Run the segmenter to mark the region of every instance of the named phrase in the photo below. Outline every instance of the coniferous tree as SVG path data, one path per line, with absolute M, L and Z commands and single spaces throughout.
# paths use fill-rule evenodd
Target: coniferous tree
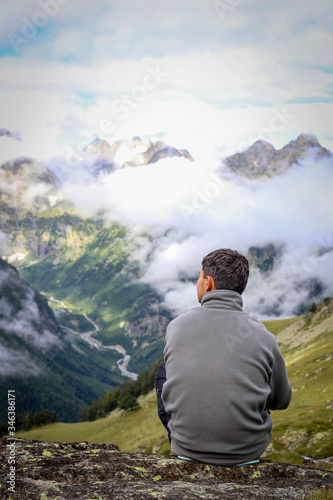
M 119 401 L 119 408 L 123 410 L 131 409 L 132 411 L 135 407 L 139 406 L 136 398 L 129 392 L 124 392 Z
M 26 430 L 28 430 L 32 427 L 34 423 L 34 419 L 32 413 L 30 412 L 26 412 L 23 414 L 22 423 L 22 428 Z

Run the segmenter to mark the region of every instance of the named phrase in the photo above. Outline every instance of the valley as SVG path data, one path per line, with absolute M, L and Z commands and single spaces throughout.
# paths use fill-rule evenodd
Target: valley
M 282 190 L 295 175 L 298 182 L 315 174 L 325 176 L 331 167 L 332 155 L 313 137 L 303 135 L 280 150 L 262 143 L 221 161 L 213 177 L 185 151 L 138 138 L 113 145 L 97 140 L 87 150 L 78 181 L 74 170 L 66 173 L 28 158 L 19 158 L 0 166 L 0 254 L 4 259 L 0 268 L 0 322 L 2 401 L 8 389 L 16 389 L 18 398 L 18 412 L 36 412 L 45 408 L 56 411 L 62 424 L 78 422 L 81 409 L 128 380 L 134 380 L 162 356 L 166 326 L 176 314 L 196 305 L 195 284 L 202 256 L 214 245 L 238 244 L 251 263 L 250 283 L 244 301 L 247 311 L 259 318 L 283 318 L 285 328 L 290 318 L 303 314 L 333 292 L 330 276 L 333 248 L 330 238 L 319 237 L 309 246 L 296 244 L 270 230 L 271 220 L 278 221 L 281 228 L 291 218 L 285 201 L 268 220 L 267 225 L 257 230 L 255 225 L 266 211 L 266 205 L 251 212 L 266 191 L 272 196 L 274 186 Z M 278 437 L 272 453 L 284 442 L 299 448 L 303 455 L 316 457 L 317 443 L 326 432 L 321 406 L 312 416 L 319 435 L 308 440 L 304 446 L 278 421 Z M 305 383 L 297 389 L 295 399 L 301 398 L 293 418 L 301 424 L 308 403 L 300 397 L 310 389 L 309 400 L 316 401 L 317 393 Z M 312 354 L 321 360 L 330 345 L 323 332 L 313 344 Z M 291 375 L 310 380 L 296 356 L 290 365 Z M 184 201 L 197 207 L 194 217 L 186 218 L 179 208 Z M 316 391 L 326 382 L 327 367 L 314 375 Z M 183 175 L 187 182 L 177 183 L 178 175 Z M 302 337 L 301 345 L 307 346 L 307 337 Z M 231 226 L 227 214 L 234 214 Z M 219 184 L 212 185 L 212 179 L 219 179 Z M 194 185 L 199 180 L 201 192 Z M 19 317 L 18 328 L 12 328 Z M 4 408 L 0 420 L 6 418 Z M 215 196 L 208 195 L 213 187 Z M 236 218 L 239 209 L 243 217 Z M 247 212 L 252 218 L 248 225 Z M 294 234 L 296 223 L 289 232 Z
M 94 330 L 83 333 L 74 330 L 63 325 L 60 326 L 65 330 L 73 334 L 78 336 L 85 341 L 91 346 L 98 350 L 101 349 L 110 349 L 116 351 L 123 356 L 122 358 L 117 361 L 117 365 L 120 371 L 122 376 L 130 378 L 133 380 L 137 379 L 138 374 L 128 371 L 127 367 L 130 360 L 130 355 L 127 354 L 125 349 L 120 345 L 115 345 L 105 346 L 99 341 L 93 337 L 99 332 L 99 328 L 97 324 L 85 314 L 83 314 L 84 319 L 91 324 L 94 328 Z M 62 309 L 70 313 L 73 313 L 73 311 L 67 308 L 65 304 L 61 301 L 50 297 L 49 301 L 60 305 Z

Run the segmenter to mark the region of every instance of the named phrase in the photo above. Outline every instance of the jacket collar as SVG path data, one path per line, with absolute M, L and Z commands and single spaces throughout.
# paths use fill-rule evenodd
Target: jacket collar
M 231 310 L 235 310 L 242 311 L 243 304 L 243 300 L 241 295 L 235 291 L 227 290 L 214 290 L 206 293 L 203 297 L 201 301 L 201 306 L 212 308 L 226 309 Z

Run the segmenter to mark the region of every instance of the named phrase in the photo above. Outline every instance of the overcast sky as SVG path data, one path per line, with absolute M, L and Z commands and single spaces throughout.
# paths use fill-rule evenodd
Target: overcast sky
M 302 133 L 315 134 L 323 146 L 333 150 L 333 132 L 331 127 L 333 83 L 332 36 L 333 4 L 327 0 L 147 0 L 96 0 L 2 0 L 0 7 L 1 29 L 0 52 L 1 75 L 0 92 L 1 118 L 0 127 L 9 131 L 1 136 L 0 162 L 24 154 L 41 160 L 78 151 L 97 136 L 112 141 L 137 135 L 154 139 L 160 138 L 176 147 L 188 149 L 195 158 L 225 156 L 246 148 L 258 138 L 266 139 L 278 149 Z

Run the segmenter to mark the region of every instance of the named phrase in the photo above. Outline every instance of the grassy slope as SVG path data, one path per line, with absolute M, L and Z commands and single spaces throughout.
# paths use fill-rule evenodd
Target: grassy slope
M 329 361 L 332 357 L 332 343 L 331 338 L 333 326 L 332 313 L 323 310 L 313 316 L 264 322 L 268 328 L 276 334 L 286 361 L 289 376 L 293 389 L 293 398 L 289 410 L 271 413 L 274 423 L 272 440 L 264 458 L 302 464 L 303 459 L 301 455 L 311 456 L 315 458 L 321 458 L 333 455 L 332 402 L 332 365 Z M 25 437 L 29 439 L 64 441 L 70 442 L 84 440 L 117 444 L 122 451 L 139 451 L 165 453 L 169 451 L 169 446 L 165 431 L 156 414 L 156 398 L 153 390 L 149 395 L 140 398 L 140 409 L 125 412 L 117 410 L 105 418 L 91 423 L 86 422 L 74 424 L 52 424 L 26 432 L 18 432 L 17 436 Z
M 285 358 L 289 376 L 293 390 L 292 402 L 287 410 L 281 412 L 277 411 L 272 414 L 274 426 L 273 438 L 269 448 L 270 457 L 276 459 L 282 457 L 287 460 L 298 460 L 300 455 L 310 456 L 316 459 L 333 455 L 333 393 L 332 389 L 333 371 L 332 360 L 333 356 L 332 337 L 333 327 L 332 304 L 331 302 L 315 314 L 308 314 L 292 325 L 277 334 L 278 341 Z
M 157 406 L 155 392 L 151 391 L 148 395 L 139 397 L 140 407 L 134 410 L 123 411 L 118 409 L 114 411 L 107 417 L 91 422 L 83 422 L 72 424 L 56 423 L 37 428 L 34 428 L 29 431 L 16 433 L 16 437 L 23 437 L 29 439 L 35 439 L 45 441 L 59 441 L 74 442 L 83 440 L 98 443 L 110 443 L 118 445 L 122 451 L 127 451 L 132 452 L 136 451 L 166 453 L 170 451 L 169 444 L 166 433 L 157 415 Z

